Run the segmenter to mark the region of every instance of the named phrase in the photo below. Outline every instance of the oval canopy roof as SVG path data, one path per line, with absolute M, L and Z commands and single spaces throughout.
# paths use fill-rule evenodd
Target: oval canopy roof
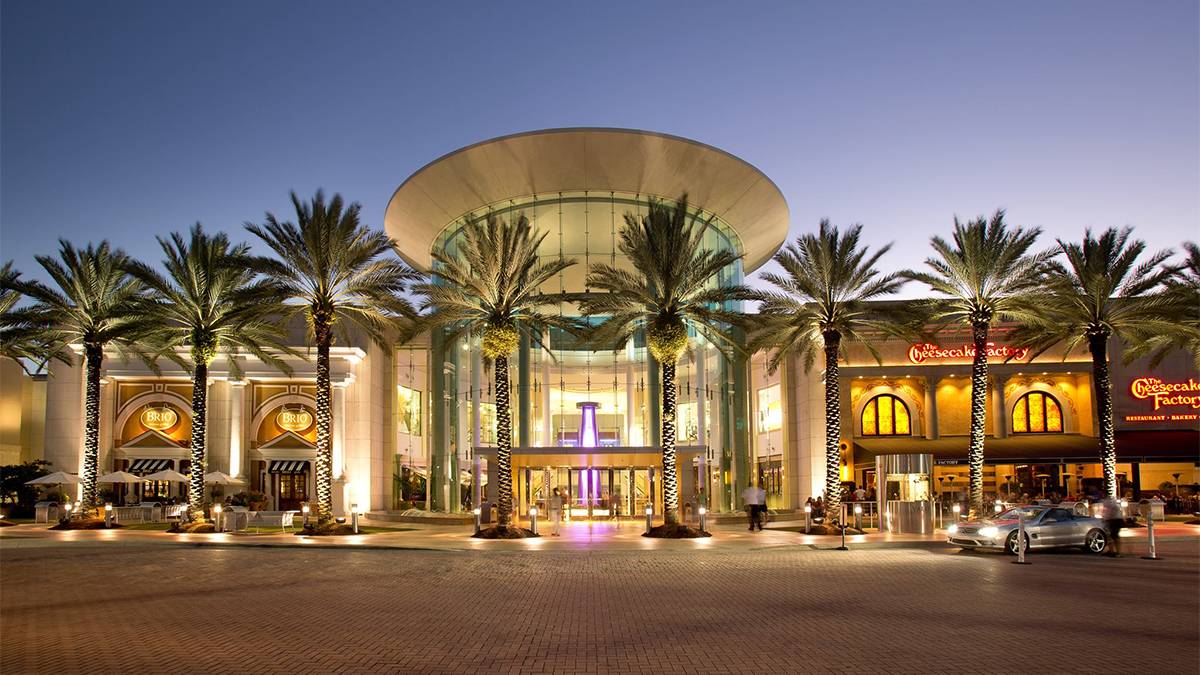
M 397 241 L 402 258 L 420 270 L 430 270 L 432 243 L 443 229 L 472 210 L 509 199 L 571 191 L 617 191 L 674 199 L 687 191 L 690 204 L 715 214 L 738 233 L 744 250 L 744 271 L 750 272 L 768 260 L 786 239 L 789 217 L 787 205 L 778 187 L 754 166 L 726 152 L 707 145 L 679 137 L 645 131 L 601 128 L 568 128 L 528 132 L 484 141 L 447 154 L 418 170 L 395 191 L 386 209 L 384 222 L 387 233 Z

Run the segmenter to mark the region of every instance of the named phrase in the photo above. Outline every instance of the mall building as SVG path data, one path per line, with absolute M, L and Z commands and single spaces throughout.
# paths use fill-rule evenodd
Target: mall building
M 624 263 L 615 243 L 626 214 L 644 214 L 650 199 L 673 201 L 686 192 L 709 245 L 742 255 L 712 283 L 738 284 L 772 257 L 788 234 L 788 207 L 778 187 L 758 169 L 733 155 L 695 141 L 644 131 L 587 128 L 547 130 L 502 137 L 457 150 L 422 167 L 399 186 L 387 206 L 384 223 L 407 263 L 437 275 L 431 253 L 460 247 L 464 222 L 490 214 L 510 219 L 523 213 L 545 237 L 541 253 L 578 259 L 544 290 L 584 292 L 590 262 Z M 477 344 L 435 331 L 388 351 L 357 335 L 333 347 L 333 452 L 335 511 L 394 511 L 411 506 L 454 513 L 494 499 L 494 393 Z M 557 486 L 569 497 L 575 517 L 606 517 L 661 510 L 661 460 L 658 446 L 660 377 L 640 335 L 619 351 L 590 352 L 567 334 L 550 333 L 547 352 L 525 342 L 511 361 L 514 409 L 513 477 L 518 508 L 524 514 Z M 751 481 L 763 486 L 773 509 L 795 509 L 824 489 L 823 373 L 792 359 L 775 373 L 766 372 L 764 355 L 728 357 L 696 335 L 677 372 L 680 503 L 723 511 L 739 508 L 738 492 Z M 966 497 L 971 353 L 969 332 L 943 331 L 928 345 L 880 339 L 881 364 L 860 349 L 842 366 L 842 481 L 874 487 L 879 456 L 930 455 L 927 499 Z M 1001 325 L 990 348 L 985 492 L 1081 494 L 1100 491 L 1101 479 L 1089 357 L 1050 352 L 1031 359 L 1025 346 L 1007 342 Z M 221 358 L 210 368 L 208 466 L 245 481 L 230 490 L 264 492 L 270 508 L 291 509 L 315 497 L 315 367 L 310 359 L 289 358 L 295 372 L 285 376 L 248 355 L 238 355 L 241 374 L 235 379 Z M 1122 364 L 1120 344 L 1112 345 L 1119 472 L 1124 489 L 1135 493 L 1200 482 L 1200 378 L 1188 354 L 1174 353 L 1155 369 L 1144 361 Z M 113 354 L 106 359 L 102 390 L 100 468 L 145 475 L 167 467 L 188 473 L 190 382 L 177 365 L 165 362 L 159 375 Z M 5 362 L 0 400 L 0 464 L 46 458 L 55 470 L 77 472 L 82 463 L 83 369 L 54 363 L 50 375 L 30 379 Z M 143 499 L 180 495 L 183 485 L 145 483 L 136 491 Z M 578 308 L 563 302 L 558 311 L 575 316 Z M 295 327 L 294 342 L 303 347 L 303 326 Z

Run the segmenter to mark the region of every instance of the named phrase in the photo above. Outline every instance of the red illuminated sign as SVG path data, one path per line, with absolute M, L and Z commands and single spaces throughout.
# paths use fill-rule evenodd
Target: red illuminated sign
M 928 361 L 959 360 L 973 360 L 976 353 L 974 345 L 969 344 L 953 347 L 943 347 L 929 343 L 912 344 L 908 352 L 908 359 L 915 364 L 921 364 Z M 989 359 L 1007 359 L 1024 360 L 1028 355 L 1030 350 L 1026 347 L 1015 347 L 988 342 L 986 349 L 986 354 Z

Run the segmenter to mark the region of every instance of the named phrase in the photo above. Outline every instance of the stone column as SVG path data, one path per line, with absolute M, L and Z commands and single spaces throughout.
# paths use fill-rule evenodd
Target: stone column
M 244 456 L 245 447 L 244 442 L 246 431 L 244 427 L 245 421 L 245 395 L 247 382 L 243 380 L 230 380 L 229 385 L 229 417 L 230 421 L 229 432 L 229 475 L 248 481 Z
M 347 381 L 332 383 L 332 409 L 333 417 L 332 440 L 332 475 L 335 481 L 341 481 L 345 479 L 346 398 Z
M 924 400 L 925 414 L 923 422 L 924 428 L 924 438 L 931 440 L 935 440 L 940 437 L 936 393 L 937 388 L 940 378 L 938 375 L 927 375 L 925 378 L 925 391 Z

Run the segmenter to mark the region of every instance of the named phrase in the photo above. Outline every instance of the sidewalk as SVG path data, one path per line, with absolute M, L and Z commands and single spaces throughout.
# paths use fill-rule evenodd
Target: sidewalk
M 320 549 L 331 548 L 460 551 L 544 551 L 548 552 L 613 551 L 723 551 L 738 552 L 783 548 L 831 549 L 840 545 L 841 537 L 808 535 L 779 528 L 803 526 L 803 521 L 772 522 L 763 532 L 749 532 L 741 525 L 712 525 L 713 537 L 687 540 L 650 539 L 642 536 L 645 523 L 630 521 L 615 523 L 607 521 L 564 523 L 559 537 L 549 536 L 550 528 L 543 522 L 538 524 L 542 537 L 522 540 L 479 540 L 471 537 L 472 527 L 416 524 L 403 524 L 406 530 L 340 537 L 303 537 L 288 533 L 233 534 L 173 534 L 157 531 L 133 530 L 51 531 L 44 525 L 26 524 L 0 529 L 0 546 L 34 546 L 43 541 L 70 541 L 138 545 L 283 547 Z M 917 548 L 932 549 L 951 548 L 943 531 L 927 535 L 869 534 L 846 536 L 846 544 L 853 548 Z M 1158 541 L 1200 541 L 1200 526 L 1167 523 L 1155 526 Z M 1139 528 L 1122 531 L 1126 546 L 1145 547 L 1146 529 Z M 397 527 L 396 522 L 362 521 L 367 527 Z

